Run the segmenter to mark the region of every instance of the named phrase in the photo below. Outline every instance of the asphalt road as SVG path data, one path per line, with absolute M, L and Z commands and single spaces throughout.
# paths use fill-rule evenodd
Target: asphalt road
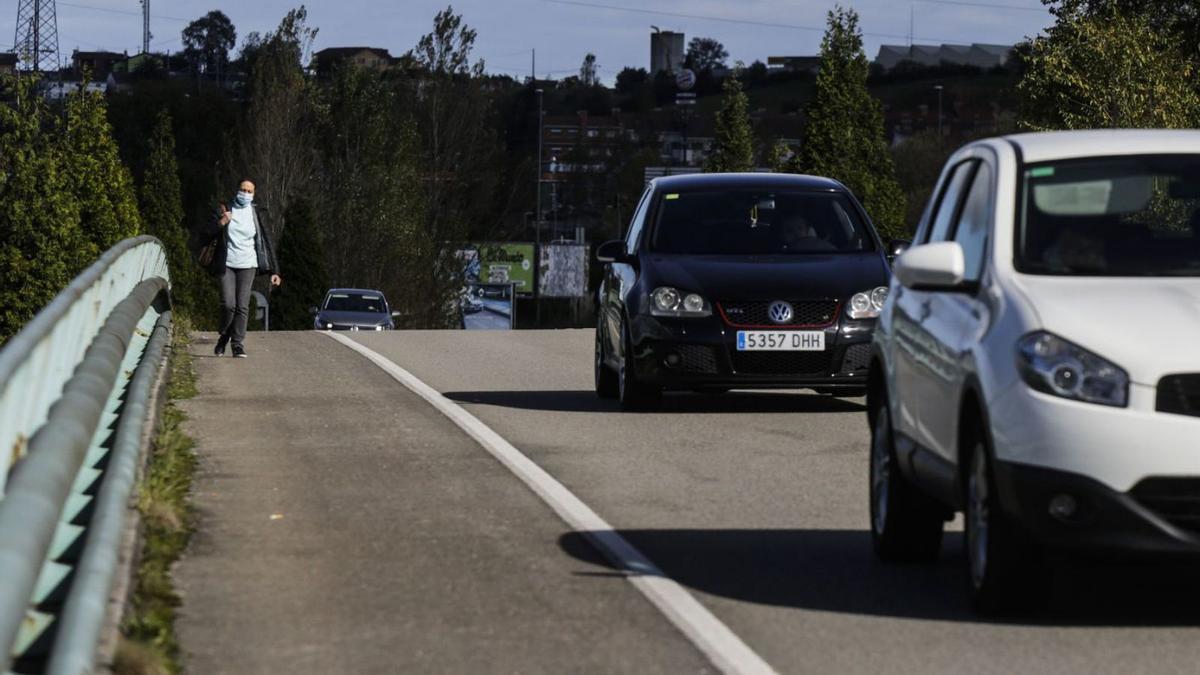
M 317 672 L 335 663 L 341 672 L 424 670 L 450 672 L 693 672 L 707 668 L 700 654 L 587 545 L 459 430 L 365 359 L 325 336 L 309 334 L 252 335 L 249 361 L 200 359 L 201 395 L 187 407 L 203 464 L 197 495 L 202 517 L 198 541 L 179 572 L 185 592 L 181 624 L 183 644 L 198 672 Z M 980 621 L 966 607 L 960 534 L 949 535 L 938 565 L 884 566 L 872 560 L 867 530 L 867 431 L 862 401 L 793 393 L 734 393 L 726 396 L 668 395 L 661 413 L 625 414 L 591 392 L 592 331 L 481 333 L 455 331 L 350 334 L 461 404 L 580 497 L 780 672 L 1043 673 L 1195 672 L 1200 654 L 1200 584 L 1192 567 L 1060 566 L 1056 594 L 1046 614 L 1003 622 Z

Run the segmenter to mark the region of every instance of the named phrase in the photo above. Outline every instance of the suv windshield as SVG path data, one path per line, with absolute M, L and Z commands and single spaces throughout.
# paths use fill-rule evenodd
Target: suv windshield
M 1016 250 L 1016 264 L 1019 271 L 1034 274 L 1098 276 L 1200 276 L 1200 156 L 1189 155 L 1098 158 L 1032 165 L 1024 172 L 1023 206 Z
M 381 294 L 375 293 L 331 293 L 327 299 L 324 309 L 330 311 L 339 311 L 373 313 L 383 313 L 387 311 L 385 302 Z
M 874 239 L 846 195 L 842 193 L 740 189 L 668 193 L 661 195 L 650 250 L 661 253 L 708 255 L 780 255 L 870 251 L 875 249 Z

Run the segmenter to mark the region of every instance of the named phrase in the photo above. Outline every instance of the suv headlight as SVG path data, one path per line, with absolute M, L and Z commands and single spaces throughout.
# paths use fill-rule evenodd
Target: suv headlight
M 1017 360 L 1018 369 L 1025 382 L 1033 389 L 1052 395 L 1074 400 L 1118 407 L 1126 407 L 1128 399 L 1128 374 L 1119 366 L 1072 343 L 1047 332 L 1040 331 L 1027 335 L 1018 341 Z
M 850 300 L 847 314 L 849 318 L 857 320 L 864 319 L 878 318 L 888 294 L 888 287 L 881 286 L 871 290 L 857 293 Z
M 685 293 L 670 287 L 659 287 L 652 292 L 650 298 L 650 314 L 654 316 L 666 317 L 695 318 L 711 316 L 711 305 L 701 296 L 694 293 Z

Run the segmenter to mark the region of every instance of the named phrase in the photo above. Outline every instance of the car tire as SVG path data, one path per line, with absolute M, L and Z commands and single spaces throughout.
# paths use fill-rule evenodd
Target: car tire
M 605 354 L 601 337 L 601 326 L 599 322 L 596 329 L 595 346 L 594 380 L 596 393 L 602 399 L 613 399 L 618 397 L 619 389 L 618 374 L 605 363 Z
M 935 560 L 940 552 L 944 525 L 944 509 L 935 501 L 922 493 L 904 477 L 898 465 L 889 408 L 886 399 L 881 396 L 873 413 L 870 467 L 870 516 L 873 548 L 879 559 L 890 562 Z
M 661 388 L 640 382 L 637 378 L 632 362 L 632 342 L 629 331 L 628 326 L 622 325 L 623 352 L 617 377 L 618 385 L 618 399 L 622 410 L 631 412 L 638 411 L 648 411 L 657 409 L 661 403 L 662 392 Z
M 985 432 L 977 429 L 968 440 L 968 457 L 964 481 L 965 527 L 964 545 L 967 568 L 967 581 L 972 603 L 977 612 L 987 615 L 1003 615 L 1035 611 L 1043 606 L 1049 598 L 1052 578 L 1044 550 L 1016 523 L 1003 512 L 999 505 L 989 444 Z

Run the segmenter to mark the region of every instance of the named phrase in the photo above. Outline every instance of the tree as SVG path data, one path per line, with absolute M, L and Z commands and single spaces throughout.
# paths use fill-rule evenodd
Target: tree
M 146 233 L 155 236 L 162 242 L 167 253 L 175 312 L 192 317 L 204 295 L 199 285 L 208 286 L 188 249 L 186 230 L 172 118 L 165 109 L 159 112 L 150 140 L 149 151 L 141 189 L 141 210 Z
M 1118 14 L 1128 17 L 1141 17 L 1147 21 L 1155 33 L 1169 34 L 1180 47 L 1184 58 L 1194 61 L 1200 59 L 1200 3 L 1193 0 L 1043 0 L 1043 4 L 1048 5 L 1051 11 L 1059 20 L 1074 18 L 1095 18 L 1103 20 Z
M 597 73 L 596 58 L 594 54 L 588 53 L 585 57 L 580 69 L 579 79 L 583 87 L 593 87 L 599 85 Z
M 406 275 L 425 271 L 437 261 L 419 258 L 420 254 L 435 248 L 423 230 L 417 139 L 409 114 L 399 108 L 398 92 L 373 71 L 357 68 L 340 68 L 323 97 L 323 191 L 338 198 L 325 201 L 319 210 L 322 222 L 336 224 L 336 230 L 326 232 L 326 255 L 333 282 L 343 286 L 358 286 L 383 289 L 394 304 L 404 305 L 406 296 L 413 295 L 418 302 L 425 299 Z
M 624 67 L 617 75 L 615 81 L 615 88 L 618 93 L 627 96 L 636 95 L 646 83 L 649 79 L 649 74 L 647 70 L 643 68 Z
M 287 273 L 287 283 L 272 292 L 270 304 L 271 326 L 273 330 L 303 330 L 312 328 L 313 318 L 307 308 L 318 305 L 331 283 L 325 265 L 320 233 L 317 223 L 317 215 L 310 200 L 301 198 L 292 202 L 285 216 L 287 223 L 283 230 L 277 253 L 280 265 Z
M 307 27 L 307 10 L 302 6 L 286 14 L 275 32 L 267 35 L 256 53 L 248 89 L 249 101 L 241 128 L 240 158 L 230 162 L 242 168 L 229 177 L 230 182 L 247 176 L 256 182 L 256 200 L 281 215 L 288 212 L 291 200 L 304 193 L 309 186 L 317 167 L 313 135 L 316 119 L 312 86 L 303 74 L 303 66 L 318 29 Z M 277 242 L 281 237 L 284 218 L 268 218 L 267 228 Z
M 236 30 L 229 17 L 219 10 L 213 10 L 202 17 L 188 24 L 181 33 L 185 54 L 196 72 L 213 75 L 219 79 L 228 71 L 229 53 L 236 44 Z
M 82 230 L 100 253 L 124 239 L 139 234 L 142 228 L 132 176 L 121 160 L 108 118 L 105 100 L 99 93 L 81 87 L 67 96 L 65 122 L 62 139 L 65 155 L 64 167 L 70 189 L 79 204 Z
M 0 105 L 0 200 L 5 205 L 0 211 L 0 344 L 12 336 L 97 256 L 97 248 L 84 234 L 80 225 L 79 205 L 64 166 L 64 149 L 57 137 L 57 123 L 29 78 L 5 78 L 5 100 L 16 100 L 15 105 Z
M 1141 13 L 1087 11 L 1081 8 L 1059 8 L 1056 24 L 1045 35 L 1034 40 L 1025 64 L 1026 70 L 1017 90 L 1021 98 L 1022 124 L 1031 129 L 1134 128 L 1189 128 L 1200 122 L 1200 105 L 1196 67 L 1189 49 L 1172 33 L 1155 29 L 1155 21 Z
M 717 39 L 701 37 L 694 37 L 689 42 L 684 63 L 693 69 L 703 71 L 710 71 L 716 68 L 725 68 L 729 53 Z
M 484 65 L 482 59 L 473 65 L 470 62 L 470 56 L 477 34 L 475 30 L 463 23 L 462 15 L 454 13 L 452 5 L 440 12 L 434 18 L 434 30 L 420 39 L 416 48 L 408 53 L 411 59 L 428 73 L 441 76 L 466 75 L 482 76 Z
M 754 164 L 753 145 L 753 137 L 748 114 L 748 101 L 737 76 L 730 76 L 725 79 L 721 109 L 717 112 L 715 142 L 705 166 L 705 172 L 742 172 L 751 170 Z
M 472 232 L 498 220 L 492 205 L 501 177 L 485 168 L 496 166 L 499 146 L 491 121 L 491 96 L 485 88 L 483 60 L 470 62 L 476 33 L 449 7 L 435 15 L 432 32 L 423 36 L 407 57 L 412 65 L 412 79 L 407 83 L 411 88 L 401 99 L 411 107 L 421 188 L 422 248 L 412 255 L 423 256 L 419 279 L 412 279 L 410 290 L 422 304 L 411 313 L 414 324 L 429 327 L 449 327 L 458 318 L 451 313 L 452 301 L 461 286 L 461 268 L 452 246 L 465 243 Z
M 867 90 L 868 63 L 865 55 L 856 12 L 838 7 L 828 13 L 827 28 L 821 46 L 821 65 L 816 78 L 814 96 L 806 109 L 807 124 L 804 130 L 800 150 L 789 168 L 793 171 L 830 177 L 842 181 L 861 201 L 879 230 L 884 236 L 901 237 L 906 231 L 904 194 L 899 187 L 884 132 L 881 104 Z

